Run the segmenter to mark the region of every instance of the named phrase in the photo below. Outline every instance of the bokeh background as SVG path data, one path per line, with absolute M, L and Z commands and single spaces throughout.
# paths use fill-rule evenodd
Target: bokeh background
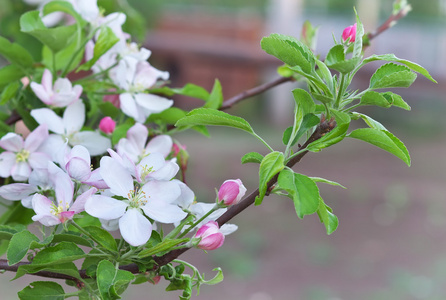
M 213 267 L 222 266 L 226 280 L 215 286 L 203 286 L 197 299 L 293 300 L 408 299 L 446 299 L 446 192 L 444 171 L 446 167 L 445 69 L 446 65 L 446 0 L 412 0 L 413 11 L 395 26 L 375 39 L 365 55 L 392 53 L 399 57 L 417 62 L 429 70 L 439 84 L 435 84 L 420 76 L 411 88 L 396 90 L 412 108 L 411 112 L 396 109 L 368 108 L 362 110 L 382 123 L 405 143 L 413 157 L 411 168 L 389 154 L 359 141 L 348 140 L 316 154 L 309 154 L 293 169 L 306 175 L 323 177 L 343 184 L 347 189 L 329 186 L 320 186 L 322 196 L 339 218 L 339 229 L 328 237 L 316 214 L 298 220 L 291 201 L 285 198 L 270 196 L 258 207 L 252 207 L 232 220 L 240 229 L 227 238 L 224 247 L 206 254 L 199 250 L 190 250 L 181 258 L 192 263 L 211 278 Z M 216 77 L 221 81 L 226 99 L 255 86 L 278 77 L 276 69 L 280 64 L 276 59 L 263 53 L 259 45 L 261 37 L 273 32 L 298 36 L 305 19 L 320 27 L 316 51 L 323 59 L 333 42 L 332 34 L 339 39 L 344 28 L 354 23 L 354 6 L 358 12 L 366 31 L 372 31 L 391 14 L 392 0 L 224 0 L 144 0 L 112 1 L 98 0 L 98 4 L 108 9 L 125 10 L 129 17 L 127 30 L 152 51 L 151 63 L 156 67 L 170 72 L 172 86 L 180 87 L 189 82 L 211 89 Z M 241 165 L 240 158 L 249 151 L 265 152 L 264 146 L 242 132 L 226 128 L 210 128 L 211 139 L 190 131 L 176 136 L 186 146 L 191 155 L 187 180 L 199 200 L 213 202 L 215 190 L 227 178 L 241 178 L 250 192 L 257 187 L 257 165 Z M 259 134 L 277 149 L 281 149 L 282 132 L 292 121 L 292 89 L 303 86 L 297 83 L 287 83 L 264 94 L 244 101 L 228 111 L 248 120 Z M 142 284 L 129 289 L 123 299 L 178 299 L 179 292 L 163 292 L 167 284 L 162 280 L 158 285 Z M 4 273 L 0 280 L 1 299 L 15 299 L 24 282 L 39 280 L 30 276 L 10 283 L 13 273 Z M 14 10 L 20 1 L 1 0 L 0 22 L 14 18 Z M 358 74 L 353 85 L 363 89 L 379 64 L 371 64 Z M 189 109 L 200 104 L 193 99 L 178 96 L 175 100 L 177 106 Z M 15 29 L 3 27 L 0 35 L 13 35 Z

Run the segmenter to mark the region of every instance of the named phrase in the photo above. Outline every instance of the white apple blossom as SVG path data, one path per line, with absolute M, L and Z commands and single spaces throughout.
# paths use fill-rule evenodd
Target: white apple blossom
M 35 194 L 32 199 L 32 206 L 36 214 L 32 219 L 41 223 L 46 226 L 53 226 L 64 222 L 73 218 L 74 214 L 84 211 L 85 201 L 91 197 L 97 190 L 96 188 L 91 188 L 77 197 L 73 203 L 74 184 L 68 175 L 61 169 L 51 162 L 48 165 L 49 178 L 54 187 L 55 193 L 55 199 L 52 199 L 40 194 Z
M 0 176 L 5 178 L 11 176 L 16 181 L 23 181 L 27 180 L 33 168 L 46 168 L 47 162 L 51 159 L 48 155 L 40 151 L 40 147 L 48 137 L 48 130 L 46 125 L 40 125 L 23 140 L 22 136 L 12 132 L 7 134 L 0 139 L 0 147 L 8 151 L 6 151 L 0 154 Z
M 31 82 L 30 87 L 41 101 L 48 105 L 56 107 L 65 107 L 73 103 L 78 100 L 82 92 L 82 86 L 78 85 L 72 86 L 71 82 L 66 78 L 58 78 L 53 85 L 53 77 L 51 73 L 48 69 L 45 69 L 42 78 L 42 83 Z
M 85 120 L 85 106 L 82 101 L 77 101 L 66 108 L 63 115 L 63 118 L 59 117 L 53 110 L 46 108 L 35 109 L 31 111 L 31 114 L 39 124 L 46 124 L 49 130 L 55 133 L 50 135 L 42 147 L 49 154 L 55 159 L 57 152 L 62 150 L 67 139 L 70 146 L 81 145 L 88 149 L 89 153 L 94 156 L 104 153 L 111 145 L 109 138 L 102 136 L 99 132 L 93 131 L 81 131 Z
M 118 154 L 122 155 L 126 154 L 132 161 L 136 163 L 142 160 L 146 156 L 151 153 L 157 152 L 162 154 L 165 158 L 172 150 L 173 142 L 171 137 L 167 135 L 159 135 L 154 137 L 146 144 L 148 136 L 148 131 L 146 127 L 139 123 L 135 123 L 127 132 L 126 138 L 122 138 L 118 143 L 117 147 L 116 147 Z
M 129 172 L 116 160 L 109 157 L 102 157 L 100 164 L 101 174 L 104 180 L 110 188 L 110 192 L 114 195 L 124 198 L 124 200 L 120 200 L 102 195 L 93 195 L 86 202 L 85 209 L 88 214 L 106 221 L 119 219 L 119 228 L 122 236 L 131 246 L 139 246 L 144 244 L 149 240 L 152 230 L 152 225 L 147 216 L 155 221 L 163 223 L 173 223 L 182 220 L 187 214 L 173 202 L 178 198 L 181 192 L 179 186 L 175 182 L 167 181 L 150 181 L 142 186 L 135 187 L 133 179 Z

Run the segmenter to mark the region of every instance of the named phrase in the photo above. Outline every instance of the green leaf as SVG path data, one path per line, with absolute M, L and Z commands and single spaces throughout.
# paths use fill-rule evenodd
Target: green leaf
M 10 240 L 13 236 L 15 234 L 20 231 L 17 230 L 17 229 L 11 226 L 5 225 L 0 225 L 0 240 Z
M 312 72 L 315 62 L 314 56 L 309 48 L 301 42 L 293 37 L 279 34 L 271 34 L 270 36 L 262 38 L 261 42 L 261 46 L 264 51 L 269 54 L 274 56 L 285 63 L 292 67 L 298 66 L 303 72 L 308 74 Z
M 203 107 L 207 108 L 218 109 L 220 108 L 223 102 L 223 98 L 222 87 L 220 81 L 217 79 L 215 79 L 214 85 L 210 95 L 208 99 Z
M 250 133 L 255 133 L 247 121 L 242 118 L 234 116 L 224 112 L 213 109 L 203 108 L 199 108 L 193 110 L 187 114 L 184 118 L 180 119 L 175 125 L 176 127 L 187 126 L 205 125 L 224 126 L 240 129 L 246 131 Z
M 127 119 L 125 123 L 117 126 L 116 127 L 112 134 L 112 141 L 113 145 L 116 145 L 119 141 L 122 138 L 126 137 L 127 131 L 134 125 L 134 121 L 131 120 L 133 119 Z
M 79 235 L 78 233 L 74 232 L 67 232 L 69 233 L 56 234 L 51 242 L 55 243 L 66 242 L 71 242 L 80 245 L 84 246 L 91 247 L 93 246 L 91 242 L 84 238 L 80 236 Z
M 314 98 L 322 103 L 328 104 L 334 101 L 334 100 L 332 96 L 321 95 L 323 94 L 312 93 L 312 95 Z
M 363 24 L 362 24 L 356 11 L 355 9 L 356 21 L 357 27 L 356 32 L 355 41 L 353 45 L 353 53 L 352 57 L 354 58 L 358 58 L 362 57 L 363 38 L 364 34 L 364 29 Z
M 277 174 L 284 168 L 284 155 L 280 152 L 275 151 L 266 155 L 260 164 L 259 171 L 259 194 L 255 200 L 255 205 L 260 205 L 262 202 L 267 190 L 267 183 Z
M 16 201 L 11 204 L 6 212 L 4 212 L 0 218 L 0 224 L 10 224 L 10 223 L 27 225 L 32 223 L 35 222 L 31 219 L 35 214 L 34 210 L 26 208 L 22 205 L 20 201 Z
M 61 242 L 54 246 L 48 247 L 44 249 L 37 253 L 33 260 L 33 265 L 55 264 L 59 264 L 67 262 L 71 262 L 85 257 L 86 255 L 82 249 L 78 247 L 75 243 L 71 242 Z
M 96 238 L 96 241 L 100 243 L 101 246 L 109 250 L 113 251 L 117 251 L 117 246 L 116 242 L 114 238 L 109 232 L 102 228 L 95 226 L 87 226 L 82 228 Z
M 308 92 L 302 89 L 294 89 L 292 92 L 297 106 L 301 107 L 304 115 L 309 113 L 313 113 L 315 109 L 315 104 L 312 98 Z
M 373 61 L 387 61 L 400 63 L 405 65 L 414 71 L 421 74 L 433 82 L 437 83 L 437 81 L 433 79 L 433 78 L 426 69 L 419 65 L 413 62 L 403 59 L 401 59 L 397 57 L 393 54 L 385 54 L 383 55 L 373 55 L 363 60 L 361 67 L 366 64 Z
M 336 182 L 332 181 L 319 177 L 310 177 L 310 180 L 311 178 L 314 182 L 318 182 L 325 183 L 331 185 L 340 187 L 344 189 L 346 189 L 346 187 Z
M 105 300 L 112 299 L 120 299 L 116 295 L 112 296 L 110 293 L 111 288 L 116 284 L 122 285 L 122 281 L 129 282 L 134 279 L 134 275 L 128 271 L 118 270 L 115 267 L 110 261 L 106 260 L 102 260 L 98 265 L 97 270 L 97 283 L 99 291 L 101 295 L 101 299 Z M 113 288 L 113 292 L 115 292 L 116 288 Z
M 293 172 L 291 169 L 286 168 L 279 173 L 278 181 L 279 189 L 286 191 L 294 203 L 296 212 L 298 217 L 302 218 L 306 215 L 313 214 L 317 209 L 319 205 L 319 190 L 317 186 L 312 179 L 304 175 Z
M 162 121 L 163 123 L 170 124 L 174 124 L 180 119 L 185 117 L 187 113 L 183 110 L 179 108 L 175 107 L 171 107 L 159 113 L 149 115 L 148 122 Z
M 371 128 L 360 128 L 362 129 L 357 129 L 351 132 L 348 136 L 349 137 L 361 140 L 367 142 L 393 154 L 405 162 L 409 167 L 411 162 L 409 153 L 407 149 L 403 143 L 399 139 L 389 132 L 384 130 L 379 130 Z
M 93 54 L 93 58 L 88 61 L 80 66 L 76 71 L 85 70 L 90 70 L 91 68 L 100 58 L 103 55 L 119 41 L 119 40 L 113 32 L 112 28 L 105 26 L 100 29 L 100 33 L 94 47 Z
M 309 144 L 306 149 L 309 151 L 314 152 L 318 152 L 325 148 L 326 148 L 335 144 L 343 140 L 346 135 L 350 123 L 349 122 L 345 123 L 340 123 L 338 122 L 337 126 L 331 131 L 327 133 L 319 139 Z
M 256 152 L 249 152 L 243 156 L 241 160 L 242 164 L 249 163 L 261 163 L 264 157 L 260 154 Z
M 55 53 L 65 48 L 72 40 L 77 30 L 77 25 L 63 26 L 56 27 L 52 28 L 47 28 L 43 23 L 39 15 L 39 11 L 31 11 L 23 14 L 20 19 L 20 23 L 21 31 L 29 34 L 33 36 L 51 49 Z
M 103 114 L 112 118 L 113 119 L 117 119 L 121 112 L 120 109 L 115 106 L 110 102 L 106 101 L 105 101 L 98 104 L 98 107 L 102 114 Z
M 392 104 L 388 101 L 386 97 L 379 93 L 374 91 L 368 91 L 361 97 L 360 104 L 363 105 L 374 105 L 387 108 L 391 106 Z
M 10 241 L 7 253 L 8 264 L 13 265 L 21 261 L 27 254 L 33 242 L 39 242 L 39 239 L 33 234 L 26 230 L 14 234 Z
M 317 212 L 321 222 L 325 225 L 327 232 L 328 235 L 332 234 L 337 228 L 338 226 L 338 218 L 332 213 L 332 209 L 324 203 L 324 202 L 321 197 L 319 201 L 319 206 Z
M 185 238 L 183 239 L 166 239 L 160 243 L 159 243 L 152 247 L 145 249 L 138 254 L 138 257 L 142 258 L 154 255 L 161 252 L 167 251 L 179 244 L 189 241 L 189 238 Z
M 390 92 L 381 93 L 381 95 L 385 97 L 392 105 L 406 110 L 411 110 L 411 107 L 403 100 L 401 96 L 391 92 Z
M 348 73 L 354 70 L 356 66 L 360 63 L 361 59 L 360 57 L 354 57 L 350 59 L 346 60 L 345 58 L 344 45 L 338 44 L 331 48 L 328 53 L 326 58 L 325 63 L 328 67 L 337 71 L 341 73 Z
M 294 139 L 291 144 L 291 146 L 294 146 L 303 135 L 309 130 L 320 123 L 320 118 L 315 115 L 311 113 L 312 114 L 306 114 L 303 119 L 300 125 L 300 127 Z M 288 127 L 284 132 L 282 142 L 283 140 L 284 145 L 287 145 L 292 133 L 293 127 Z
M 42 271 L 55 272 L 53 273 L 64 274 L 78 279 L 82 279 L 80 278 L 79 271 L 76 266 L 73 262 L 66 262 L 64 263 L 59 263 L 55 264 L 51 263 L 43 264 L 34 264 L 20 265 L 17 271 L 16 275 L 13 279 L 17 279 L 27 274 L 33 274 Z
M 36 281 L 33 282 L 18 293 L 19 299 L 24 300 L 38 300 L 42 299 L 49 300 L 61 300 L 65 299 L 65 292 L 61 286 L 57 283 L 49 281 Z
M 360 118 L 363 119 L 366 124 L 371 128 L 379 130 L 383 130 L 387 131 L 387 129 L 379 122 L 368 116 L 367 115 L 355 112 L 353 112 L 352 115 Z
M 186 96 L 199 99 L 206 101 L 209 99 L 210 95 L 205 89 L 197 85 L 196 85 L 189 83 L 182 88 L 175 88 L 170 90 L 175 94 L 183 95 Z
M 205 281 L 207 280 L 202 281 L 202 284 L 213 285 L 217 284 L 223 281 L 224 278 L 223 273 L 221 268 L 217 267 L 218 268 L 215 268 L 211 271 L 216 271 L 217 273 L 212 279 Z
M 78 12 L 73 8 L 72 4 L 66 1 L 51 1 L 44 6 L 43 11 L 44 15 L 50 14 L 50 13 L 58 11 L 63 12 L 70 15 L 75 19 L 78 26 L 83 26 L 87 23 L 86 22 Z
M 25 48 L 18 44 L 9 42 L 6 38 L 0 36 L 0 55 L 1 55 L 12 64 L 15 64 L 20 67 L 25 68 L 31 67 L 34 62 L 34 60 L 29 52 Z
M 1 94 L 0 103 L 0 105 L 4 105 L 10 100 L 15 97 L 20 88 L 21 85 L 20 85 L 19 81 L 15 81 L 6 86 L 6 87 Z
M 25 76 L 25 73 L 22 68 L 21 69 L 18 65 L 12 64 L 0 68 L 0 88 L 4 87 L 12 82 L 18 81 L 20 79 L 24 76 Z
M 333 77 L 330 71 L 325 63 L 319 60 L 316 60 L 316 63 L 318 67 L 317 71 L 325 82 L 327 86 L 330 91 L 333 91 Z
M 395 87 L 409 87 L 416 79 L 417 75 L 408 68 L 404 66 L 391 63 L 389 63 L 380 67 L 372 76 L 370 80 L 370 84 L 369 88 L 372 89 L 390 88 Z

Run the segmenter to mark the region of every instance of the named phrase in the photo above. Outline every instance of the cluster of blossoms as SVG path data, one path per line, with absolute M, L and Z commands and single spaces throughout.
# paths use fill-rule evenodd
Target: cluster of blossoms
M 121 30 L 126 16 L 119 12 L 102 17 L 95 0 L 69 0 L 73 7 L 93 29 L 98 29 L 94 38 L 87 43 L 85 50 L 85 61 L 92 59 L 96 40 L 101 31 L 107 26 L 118 39 L 117 43 L 98 59 L 91 69 L 93 74 L 105 75 L 110 82 L 114 84 L 119 103 L 115 103 L 118 108 L 135 122 L 121 139 L 113 147 L 111 136 L 115 129 L 116 123 L 111 117 L 104 117 L 97 125 L 100 130 L 86 130 L 86 104 L 82 98 L 83 85 L 73 83 L 67 78 L 58 77 L 56 72 L 44 69 L 39 83 L 32 78 L 29 87 L 43 104 L 41 108 L 33 109 L 30 113 L 39 126 L 24 139 L 17 133 L 8 133 L 0 139 L 0 147 L 5 150 L 0 156 L 0 177 L 6 178 L 11 177 L 16 182 L 0 186 L 0 196 L 10 201 L 20 201 L 25 207 L 33 209 L 35 213 L 32 219 L 46 226 L 60 225 L 75 219 L 77 214 L 84 212 L 99 219 L 103 227 L 110 231 L 119 230 L 124 240 L 134 247 L 146 244 L 158 223 L 179 225 L 189 214 L 194 216 L 193 222 L 183 226 L 183 234 L 201 227 L 191 241 L 191 245 L 206 250 L 216 249 L 223 244 L 224 236 L 236 230 L 236 225 L 225 225 L 220 228 L 214 220 L 224 213 L 227 206 L 236 204 L 247 191 L 240 180 L 229 180 L 224 182 L 218 193 L 216 204 L 196 203 L 193 191 L 183 182 L 175 178 L 180 168 L 177 163 L 177 156 L 186 149 L 175 144 L 170 136 L 161 134 L 148 140 L 150 130 L 143 124 L 150 114 L 160 112 L 170 107 L 174 101 L 146 92 L 160 80 L 168 80 L 169 74 L 156 69 L 147 62 L 151 51 L 129 42 L 129 35 Z M 58 12 L 41 17 L 47 26 L 55 25 L 67 16 Z M 30 4 L 43 5 L 50 1 L 25 1 Z M 93 158 L 100 162 L 97 168 L 92 167 Z

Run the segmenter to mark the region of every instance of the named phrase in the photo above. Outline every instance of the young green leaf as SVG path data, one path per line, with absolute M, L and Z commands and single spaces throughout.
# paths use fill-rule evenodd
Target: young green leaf
M 208 99 L 203 107 L 208 108 L 215 109 L 219 109 L 221 106 L 223 102 L 223 98 L 222 87 L 220 81 L 217 79 L 215 79 L 215 82 L 212 90 L 210 94 Z
M 255 200 L 255 205 L 260 205 L 262 202 L 267 190 L 267 183 L 277 174 L 284 168 L 284 155 L 280 152 L 275 151 L 266 155 L 260 164 L 259 173 L 259 194 Z
M 20 79 L 24 76 L 25 76 L 25 73 L 23 69 L 17 65 L 13 64 L 0 68 L 0 88 L 2 88 L 7 85 Z
M 1 94 L 0 101 L 0 105 L 4 105 L 10 100 L 15 97 L 18 91 L 19 91 L 20 85 L 19 81 L 15 81 L 6 86 L 6 87 Z
M 167 94 L 167 96 L 172 96 L 175 94 L 183 95 L 186 96 L 199 99 L 206 101 L 209 99 L 210 95 L 203 87 L 189 83 L 187 83 L 184 87 L 180 88 L 175 88 L 171 89 L 171 94 Z
M 352 114 L 357 117 L 363 119 L 366 124 L 371 128 L 379 130 L 383 130 L 387 131 L 387 129 L 379 122 L 368 116 L 367 115 L 356 112 L 353 112 Z
M 241 162 L 242 164 L 249 163 L 261 163 L 264 157 L 260 154 L 256 152 L 249 152 L 242 157 Z
M 366 64 L 373 61 L 384 61 L 395 62 L 403 64 L 410 68 L 412 70 L 424 76 L 428 79 L 435 83 L 437 83 L 425 68 L 413 62 L 403 59 L 401 59 L 397 57 L 393 54 L 385 54 L 383 55 L 373 55 L 363 60 L 361 67 Z
M 10 241 L 7 253 L 8 264 L 13 265 L 21 261 L 25 257 L 33 243 L 39 242 L 39 239 L 33 234 L 26 230 L 14 234 Z
M 335 144 L 343 140 L 346 135 L 347 131 L 349 127 L 349 123 L 345 123 L 343 124 L 339 124 L 331 131 L 319 139 L 309 144 L 306 149 L 309 151 L 314 152 L 318 152 L 325 148 L 326 148 Z
M 27 68 L 32 66 L 34 60 L 30 53 L 22 46 L 16 43 L 11 43 L 5 37 L 0 37 L 0 54 L 8 61 L 12 64 L 15 64 L 23 68 Z
M 279 189 L 285 190 L 293 201 L 298 218 L 302 218 L 306 215 L 309 215 L 315 213 L 319 205 L 319 190 L 317 186 L 312 179 L 304 175 L 293 172 L 291 169 L 286 168 L 279 173 L 278 181 Z
M 326 229 L 328 235 L 332 234 L 337 228 L 338 226 L 338 218 L 332 213 L 332 209 L 324 203 L 324 202 L 321 197 L 319 201 L 319 206 L 317 212 L 321 222 L 325 225 Z
M 353 53 L 352 57 L 354 58 L 358 58 L 362 57 L 363 38 L 364 34 L 364 29 L 363 24 L 362 24 L 356 11 L 355 9 L 356 21 L 357 28 L 356 31 L 355 41 L 353 45 Z
M 395 87 L 409 87 L 416 79 L 417 75 L 408 68 L 404 66 L 391 63 L 389 63 L 380 67 L 372 76 L 370 80 L 370 84 L 369 88 L 372 89 L 390 88 Z
M 161 121 L 167 124 L 175 124 L 177 121 L 186 116 L 186 112 L 183 110 L 179 108 L 175 107 L 171 107 L 159 113 L 149 115 L 148 122 L 152 122 Z
M 190 239 L 186 238 L 183 238 L 185 239 L 166 239 L 160 243 L 152 247 L 145 249 L 138 254 L 138 257 L 143 258 L 151 256 L 161 252 L 167 251 L 177 245 L 188 241 Z
M 325 183 L 331 185 L 340 187 L 344 189 L 346 189 L 346 187 L 336 182 L 332 181 L 319 177 L 311 177 L 309 178 L 313 180 L 313 181 L 317 183 L 318 182 Z
M 87 226 L 82 228 L 96 238 L 96 241 L 103 247 L 111 251 L 117 251 L 117 245 L 115 240 L 111 234 L 109 232 L 102 228 L 95 226 Z
M 407 149 L 403 143 L 399 139 L 389 132 L 384 130 L 379 130 L 371 128 L 361 128 L 355 130 L 351 132 L 348 136 L 349 137 L 361 140 L 367 142 L 380 148 L 396 156 L 405 162 L 409 167 L 411 162 L 409 153 Z
M 308 92 L 302 89 L 294 89 L 292 92 L 296 105 L 301 107 L 302 109 L 303 115 L 310 113 L 313 113 L 315 109 L 315 105 L 313 100 Z
M 411 107 L 403 100 L 401 96 L 391 92 L 390 92 L 381 93 L 381 95 L 387 99 L 392 105 L 406 110 L 411 110 Z
M 247 121 L 242 118 L 234 116 L 224 112 L 213 109 L 205 108 L 199 108 L 193 110 L 187 114 L 184 118 L 180 119 L 175 125 L 176 127 L 187 126 L 205 125 L 224 126 L 240 129 L 246 131 L 250 133 L 255 133 Z
M 103 300 L 120 299 L 119 294 L 122 290 L 120 292 L 120 287 L 124 286 L 134 279 L 134 275 L 127 271 L 116 269 L 114 265 L 110 261 L 106 260 L 102 260 L 98 265 L 97 270 L 97 283 L 99 291 Z
M 391 102 L 388 101 L 386 97 L 379 93 L 374 91 L 368 91 L 361 97 L 360 104 L 363 105 L 374 105 L 387 108 L 391 106 Z
M 31 283 L 17 294 L 20 300 L 35 300 L 39 299 L 54 300 L 61 300 L 65 299 L 65 292 L 63 288 L 57 283 L 49 281 L 36 281 Z
M 274 56 L 285 63 L 292 67 L 298 66 L 305 73 L 309 74 L 313 70 L 315 62 L 315 58 L 310 49 L 305 45 L 303 43 L 292 37 L 279 34 L 271 34 L 270 36 L 262 38 L 261 42 L 261 46 L 264 51 L 269 54 Z

